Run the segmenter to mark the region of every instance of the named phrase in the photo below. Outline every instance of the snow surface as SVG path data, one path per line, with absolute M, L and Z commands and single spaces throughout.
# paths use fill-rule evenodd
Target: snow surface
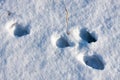
M 120 78 L 120 0 L 0 0 L 0 43 L 1 41 L 0 48 L 0 80 L 119 80 Z M 67 12 L 69 14 L 66 14 L 66 10 Z M 69 33 L 66 32 L 67 29 Z M 67 21 L 68 18 L 68 23 Z

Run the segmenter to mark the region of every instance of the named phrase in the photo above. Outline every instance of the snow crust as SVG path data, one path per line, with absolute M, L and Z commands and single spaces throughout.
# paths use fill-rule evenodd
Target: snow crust
M 120 20 L 120 0 L 0 0 L 0 80 L 119 80 L 120 78 Z

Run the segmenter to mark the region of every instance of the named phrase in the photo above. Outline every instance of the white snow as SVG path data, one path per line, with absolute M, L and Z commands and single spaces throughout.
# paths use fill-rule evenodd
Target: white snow
M 120 18 L 120 0 L 0 0 L 0 58 L 0 80 L 119 80 L 120 76 Z
M 10 20 L 12 21 L 7 22 L 5 26 L 7 30 L 11 36 L 14 36 L 14 33 L 16 22 L 15 20 Z

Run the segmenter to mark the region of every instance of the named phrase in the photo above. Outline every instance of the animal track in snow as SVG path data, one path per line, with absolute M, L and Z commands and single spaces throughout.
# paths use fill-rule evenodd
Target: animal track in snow
M 89 66 L 90 67 L 95 68 L 93 69 L 103 70 L 104 68 L 105 67 L 103 61 L 99 58 L 101 57 L 97 55 L 93 55 L 91 56 L 84 56 L 84 60 L 85 64 Z
M 57 41 L 56 43 L 57 47 L 62 48 L 69 47 L 70 45 L 68 41 L 66 41 L 68 40 L 64 38 L 66 37 L 60 37 Z
M 13 20 L 9 21 L 6 25 L 6 27 L 8 31 L 12 36 L 21 37 L 29 34 L 30 33 L 30 29 L 28 28 L 31 26 L 26 25 L 28 26 L 24 26 L 20 24 L 17 24 L 17 22 Z
M 59 48 L 64 48 L 74 46 L 74 43 L 73 42 L 69 40 L 68 35 L 64 34 L 60 36 L 60 35 L 55 33 L 51 38 L 51 41 L 53 45 Z
M 85 41 L 89 43 L 96 42 L 97 40 L 91 33 L 90 34 L 86 28 L 82 28 L 84 29 L 81 29 L 80 33 L 80 37 Z
M 17 24 L 15 30 L 14 31 L 14 35 L 18 37 L 21 37 L 26 35 L 30 33 L 29 26 L 22 27 L 24 26 L 21 26 L 23 25 Z

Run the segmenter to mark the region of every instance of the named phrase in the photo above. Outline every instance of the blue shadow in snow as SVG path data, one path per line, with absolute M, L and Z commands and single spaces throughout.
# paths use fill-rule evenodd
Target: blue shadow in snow
M 81 29 L 80 33 L 80 37 L 85 41 L 89 43 L 94 42 L 98 41 L 97 40 L 93 35 L 88 32 L 86 28 L 82 28 L 84 29 Z
M 84 56 L 84 60 L 85 64 L 95 69 L 102 70 L 105 68 L 103 61 L 101 60 L 101 56 L 95 55 L 91 55 L 93 56 Z
M 71 43 L 67 37 L 67 35 L 63 35 L 65 36 L 62 36 L 57 40 L 56 45 L 57 47 L 62 48 L 71 47 L 75 45 L 72 41 Z
M 21 37 L 26 35 L 30 33 L 29 25 L 28 25 L 24 27 L 22 25 L 18 24 L 17 23 L 15 30 L 14 31 L 14 35 L 17 37 Z
M 59 48 L 63 48 L 71 46 L 70 45 L 67 40 L 63 37 L 62 37 L 58 39 L 56 43 L 56 44 Z

